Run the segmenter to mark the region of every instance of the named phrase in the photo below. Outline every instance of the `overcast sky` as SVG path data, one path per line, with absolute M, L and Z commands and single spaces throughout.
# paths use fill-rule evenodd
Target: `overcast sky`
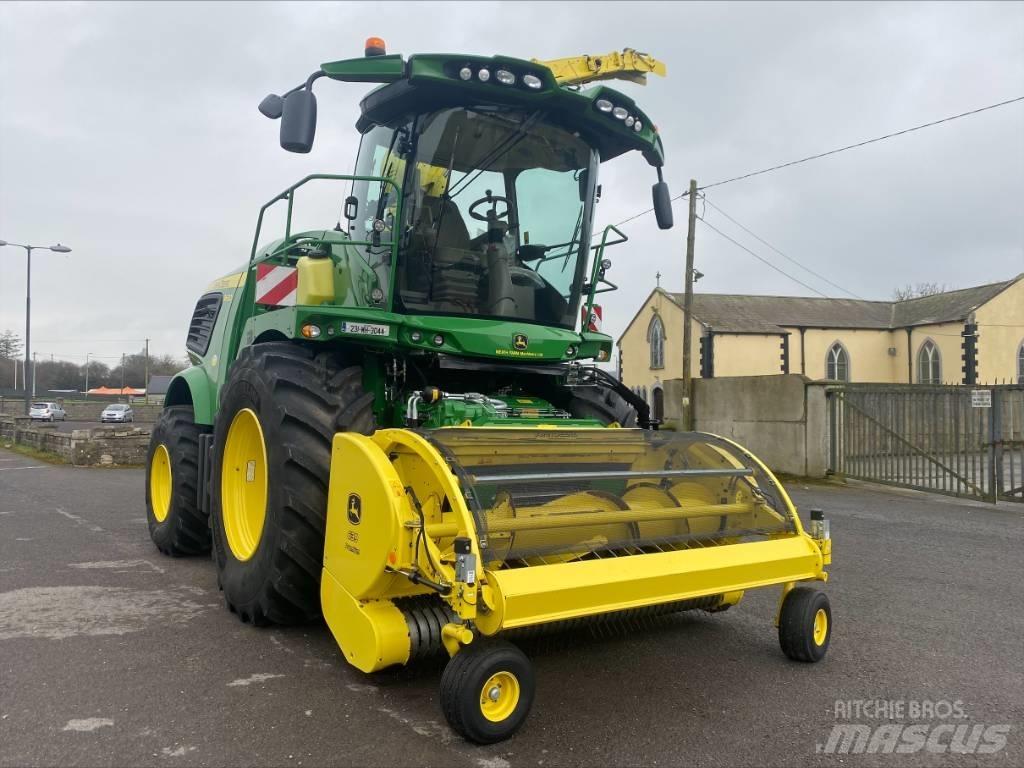
M 665 60 L 669 75 L 644 87 L 622 84 L 658 125 L 667 149 L 666 177 L 676 195 L 694 178 L 705 184 L 1024 94 L 1024 3 L 753 4 L 593 3 L 474 4 L 0 3 L 0 240 L 72 246 L 70 256 L 38 251 L 33 260 L 33 349 L 82 362 L 87 352 L 112 358 L 139 349 L 149 336 L 152 352 L 182 355 L 186 328 L 195 300 L 211 279 L 246 260 L 259 205 L 308 172 L 350 173 L 358 141 L 353 127 L 364 85 L 320 82 L 318 143 L 310 156 L 291 155 L 277 147 L 277 126 L 255 111 L 262 96 L 296 85 L 322 62 L 359 55 L 368 35 L 383 35 L 391 52 L 461 52 L 547 58 L 635 47 Z M 928 281 L 959 287 L 999 280 L 1024 272 L 1024 101 L 903 137 L 707 191 L 708 199 L 782 251 L 862 298 L 888 299 L 895 285 Z M 620 291 L 605 298 L 606 330 L 618 336 L 661 271 L 663 287 L 681 291 L 686 206 L 679 202 L 674 231 L 659 232 L 650 214 L 627 225 L 630 242 L 609 252 Z M 701 226 L 697 238 L 698 291 L 814 295 Z M 603 168 L 599 222 L 613 223 L 649 206 L 653 170 L 637 155 L 617 159 Z M 24 333 L 24 251 L 0 248 L 0 328 Z M 845 295 L 776 255 L 708 207 L 709 221 L 824 294 Z

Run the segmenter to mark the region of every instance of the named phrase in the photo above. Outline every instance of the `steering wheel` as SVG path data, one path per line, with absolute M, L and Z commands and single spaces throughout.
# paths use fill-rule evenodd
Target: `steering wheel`
M 510 277 L 514 285 L 525 286 L 531 285 L 536 288 L 541 289 L 545 288 L 547 284 L 541 276 L 531 269 L 522 267 L 509 267 Z
M 474 210 L 482 204 L 490 204 L 492 207 L 490 212 L 496 213 L 494 218 L 499 219 L 507 218 L 510 207 L 510 203 L 508 198 L 503 196 L 496 196 L 491 194 L 490 190 L 487 190 L 486 196 L 479 199 L 470 206 L 468 212 L 470 217 L 476 220 L 488 223 L 489 219 L 487 213 L 479 213 Z M 505 205 L 505 210 L 499 214 L 496 211 L 496 204 L 502 201 Z

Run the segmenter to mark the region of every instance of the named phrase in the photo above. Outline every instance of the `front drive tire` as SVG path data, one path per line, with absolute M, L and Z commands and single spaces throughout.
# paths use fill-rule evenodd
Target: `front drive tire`
M 171 406 L 164 409 L 153 428 L 147 457 L 146 496 L 147 520 L 151 538 L 161 552 L 170 556 L 205 554 L 210 551 L 210 536 L 207 516 L 199 511 L 197 503 L 197 490 L 199 482 L 199 437 L 210 428 L 195 424 L 192 406 Z
M 228 607 L 245 622 L 290 624 L 306 622 L 320 616 L 320 579 L 322 570 L 332 438 L 337 431 L 374 432 L 373 395 L 362 390 L 362 369 L 360 365 L 342 366 L 331 353 L 318 354 L 297 344 L 272 342 L 248 347 L 240 353 L 224 385 L 216 424 L 211 476 L 211 523 L 218 577 Z
M 617 423 L 624 428 L 637 426 L 637 414 L 635 409 L 615 391 L 611 389 L 595 387 L 580 387 L 574 391 L 569 401 L 567 409 L 575 418 L 593 418 L 599 420 L 606 425 Z

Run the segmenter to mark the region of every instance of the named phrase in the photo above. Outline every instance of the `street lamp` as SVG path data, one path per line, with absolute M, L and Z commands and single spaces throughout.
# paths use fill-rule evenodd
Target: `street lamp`
M 31 311 L 30 306 L 31 282 L 31 254 L 33 250 L 49 250 L 59 253 L 67 253 L 72 252 L 70 248 L 59 243 L 52 246 L 39 246 L 11 243 L 0 239 L 0 247 L 7 246 L 20 247 L 26 250 L 27 258 L 26 303 L 25 350 L 24 382 L 25 390 L 25 413 L 28 414 L 30 407 L 30 400 L 34 387 L 34 369 L 31 365 L 30 332 Z

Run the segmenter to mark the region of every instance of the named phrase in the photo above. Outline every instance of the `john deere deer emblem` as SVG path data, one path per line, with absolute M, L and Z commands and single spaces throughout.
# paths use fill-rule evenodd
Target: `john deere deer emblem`
M 513 348 L 520 351 L 528 349 L 528 337 L 524 334 L 519 333 L 514 335 L 513 340 Z
M 358 525 L 361 520 L 361 499 L 359 495 L 354 493 L 350 493 L 348 498 L 347 515 L 349 522 L 353 525 Z

